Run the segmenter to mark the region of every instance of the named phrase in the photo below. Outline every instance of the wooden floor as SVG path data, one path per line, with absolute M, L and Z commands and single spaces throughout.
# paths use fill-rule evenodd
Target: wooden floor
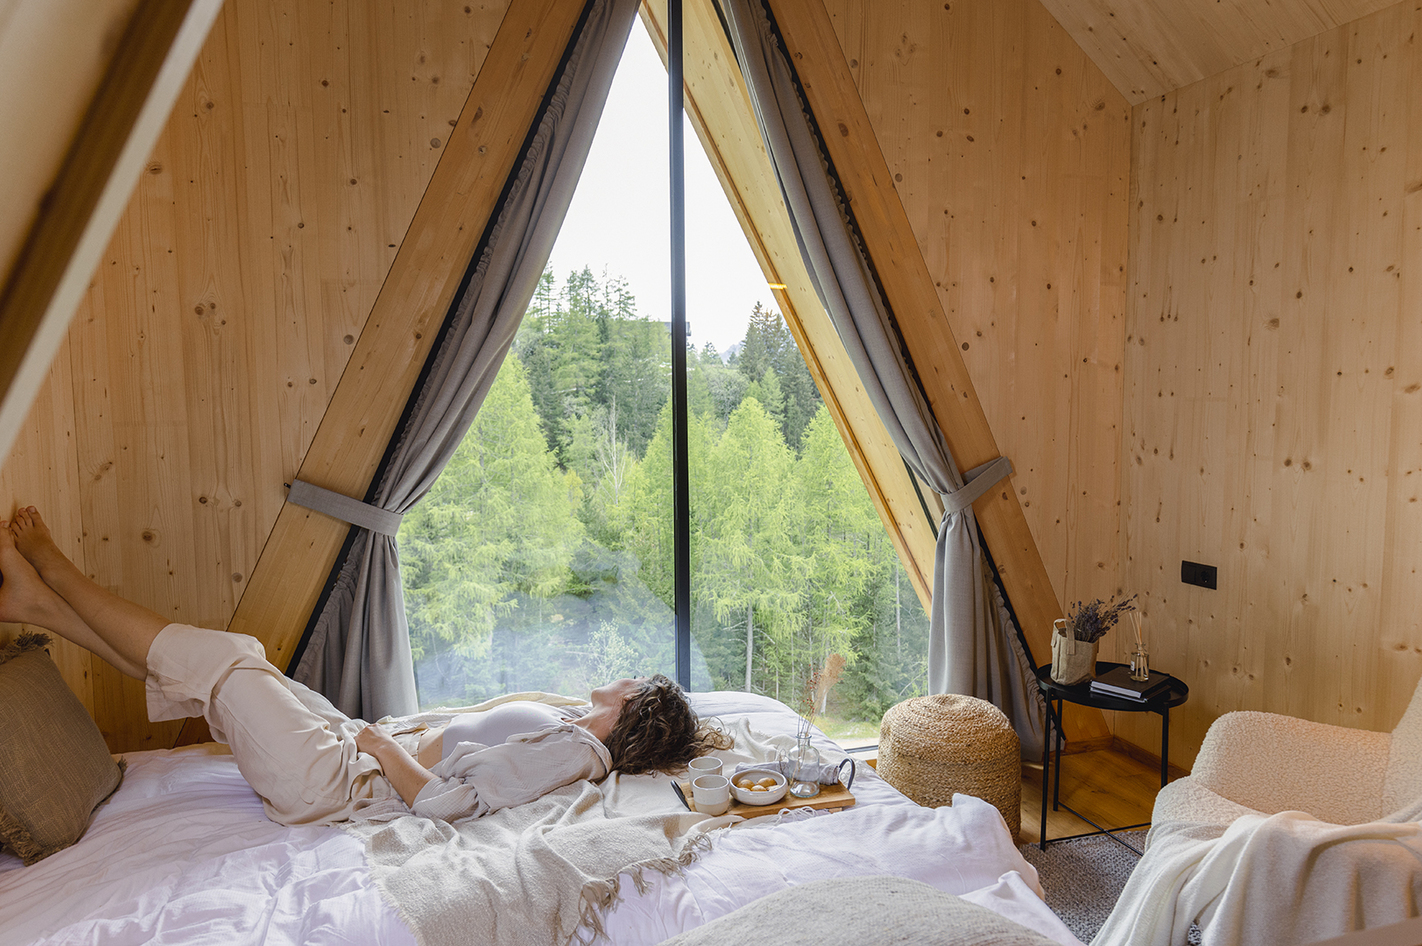
M 1159 764 L 1154 761 L 1143 761 L 1118 749 L 1109 749 L 1063 754 L 1059 800 L 1104 827 L 1115 828 L 1145 823 L 1150 820 L 1155 798 L 1160 788 Z M 1021 796 L 1021 830 L 1018 843 L 1038 843 L 1041 836 L 1042 771 L 1040 765 L 1024 763 Z M 1066 838 L 1094 831 L 1094 826 L 1063 809 L 1053 811 L 1048 804 L 1046 834 L 1048 840 Z M 859 757 L 875 765 L 877 751 Z M 1172 765 L 1171 781 L 1186 773 Z
M 1159 766 L 1141 761 L 1114 748 L 1063 755 L 1060 785 L 1060 800 L 1103 826 L 1112 828 L 1148 822 L 1160 784 Z M 1041 838 L 1041 765 L 1024 765 L 1021 803 L 1022 825 L 1019 843 L 1036 842 Z M 1047 840 L 1083 834 L 1095 830 L 1091 825 L 1064 810 L 1052 811 L 1048 804 Z

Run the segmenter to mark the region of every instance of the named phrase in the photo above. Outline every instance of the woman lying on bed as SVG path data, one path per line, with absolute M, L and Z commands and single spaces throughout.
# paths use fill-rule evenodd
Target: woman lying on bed
M 579 779 L 601 779 L 615 769 L 627 774 L 677 769 L 717 743 L 717 734 L 701 728 L 682 690 L 665 676 L 617 681 L 591 692 L 591 708 L 557 708 L 529 702 L 506 703 L 484 713 L 461 715 L 446 729 L 430 731 L 414 748 L 420 759 L 379 728 L 344 716 L 320 695 L 287 678 L 265 659 L 263 646 L 252 637 L 177 624 L 105 590 L 84 576 L 56 546 L 34 506 L 0 523 L 0 621 L 42 626 L 104 658 L 127 675 L 145 681 L 149 719 L 156 721 L 202 715 L 216 740 L 228 744 L 242 774 L 262 799 L 269 818 L 282 824 L 324 824 L 409 810 L 424 817 L 455 821 L 524 803 Z

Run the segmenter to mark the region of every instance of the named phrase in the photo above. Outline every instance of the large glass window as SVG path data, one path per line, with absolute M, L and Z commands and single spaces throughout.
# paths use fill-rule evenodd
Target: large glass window
M 837 675 L 838 683 L 821 698 L 822 726 L 843 742 L 874 741 L 882 711 L 926 684 L 926 617 L 704 152 L 692 143 L 687 150 L 688 338 L 674 341 L 669 328 L 666 72 L 644 30 L 634 27 L 578 191 L 545 274 L 494 387 L 456 456 L 426 499 L 407 515 L 398 538 L 421 706 L 458 705 L 525 689 L 581 694 L 615 676 L 674 671 L 670 346 L 687 344 L 693 600 L 691 682 L 693 689 L 749 689 L 796 704 L 812 673 Z

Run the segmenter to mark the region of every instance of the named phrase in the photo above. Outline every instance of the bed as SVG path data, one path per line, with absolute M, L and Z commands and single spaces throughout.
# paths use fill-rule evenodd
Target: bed
M 208 745 L 128 754 L 124 782 L 77 844 L 27 868 L 10 854 L 0 854 L 0 943 L 138 943 L 415 944 L 415 938 L 371 881 L 361 840 L 330 827 L 286 827 L 270 822 L 224 746 Z M 613 946 L 648 946 L 722 916 L 761 897 L 811 880 L 894 875 L 964 897 L 1069 946 L 1080 944 L 1041 900 L 1036 873 L 1022 858 L 995 808 L 977 799 L 956 795 L 952 808 L 922 809 L 862 764 L 853 788 L 858 804 L 843 812 L 759 817 L 711 834 L 712 847 L 677 875 L 647 874 L 640 885 L 622 876 L 620 901 L 602 920 Z M 798 718 L 785 704 L 749 693 L 719 692 L 692 696 L 701 716 L 746 720 L 754 731 L 771 734 L 793 732 Z M 664 781 L 667 810 L 681 808 L 667 778 L 646 776 Z M 816 732 L 815 742 L 826 754 L 843 755 L 831 741 Z M 847 904 L 849 910 L 873 910 L 872 902 Z

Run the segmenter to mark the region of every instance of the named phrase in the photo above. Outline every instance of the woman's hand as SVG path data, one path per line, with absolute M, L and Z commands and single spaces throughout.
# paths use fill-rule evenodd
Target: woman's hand
M 373 755 L 379 759 L 383 750 L 387 750 L 391 747 L 399 748 L 398 743 L 385 731 L 374 725 L 368 725 L 357 733 L 355 738 L 356 746 L 359 751 Z
M 376 726 L 368 725 L 356 734 L 355 741 L 358 750 L 374 756 L 380 764 L 383 772 L 407 806 L 413 806 L 414 800 L 424 786 L 435 777 L 433 773 L 416 762 L 404 748 L 385 732 Z

